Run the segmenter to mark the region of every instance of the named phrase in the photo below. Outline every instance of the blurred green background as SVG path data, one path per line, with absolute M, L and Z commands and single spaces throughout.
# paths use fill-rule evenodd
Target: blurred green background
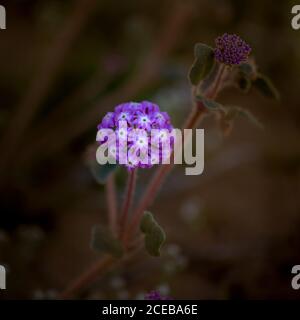
M 151 210 L 169 235 L 161 258 L 151 258 L 141 253 L 82 292 L 79 298 L 140 298 L 146 292 L 155 288 L 178 299 L 235 299 L 298 298 L 300 293 L 291 288 L 291 267 L 300 263 L 300 178 L 300 111 L 299 107 L 300 33 L 291 28 L 291 9 L 296 1 L 246 0 L 153 1 L 64 0 L 1 0 L 7 11 L 7 30 L 0 30 L 0 151 L 0 263 L 8 269 L 7 290 L 0 292 L 0 298 L 51 298 L 98 256 L 89 247 L 91 226 L 107 221 L 104 188 L 94 181 L 87 164 L 87 148 L 95 142 L 96 127 L 105 113 L 124 101 L 149 99 L 171 114 L 175 126 L 180 126 L 191 107 L 190 92 L 187 74 L 193 59 L 193 48 L 196 41 L 214 45 L 214 39 L 225 32 L 238 34 L 250 44 L 260 70 L 271 77 L 281 94 L 281 103 L 269 101 L 253 90 L 248 95 L 229 89 L 220 96 L 219 101 L 248 108 L 265 126 L 261 131 L 243 119 L 237 122 L 230 137 L 224 138 L 213 117 L 208 117 L 201 126 L 205 129 L 205 170 L 201 176 L 186 176 L 179 165 L 168 179 Z M 136 199 L 142 193 L 153 170 L 140 171 Z M 118 171 L 118 196 L 122 199 L 126 173 L 124 168 Z

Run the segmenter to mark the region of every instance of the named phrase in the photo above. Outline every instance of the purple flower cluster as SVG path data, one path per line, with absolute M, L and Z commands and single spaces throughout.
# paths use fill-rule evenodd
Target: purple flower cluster
M 145 300 L 172 300 L 171 298 L 167 296 L 163 296 L 157 291 L 154 290 L 150 292 L 145 295 Z
M 251 47 L 243 40 L 238 36 L 234 34 L 229 34 L 225 33 L 225 34 L 219 37 L 215 41 L 216 47 L 214 51 L 216 60 L 227 65 L 238 65 L 243 62 L 246 61 L 251 51 Z
M 144 168 L 148 168 L 155 164 L 161 163 L 163 156 L 166 156 L 165 152 L 170 152 L 170 147 L 168 148 L 163 145 L 164 137 L 173 130 L 169 115 L 165 112 L 161 112 L 157 104 L 146 101 L 140 103 L 130 102 L 121 104 L 115 107 L 114 112 L 108 112 L 104 117 L 98 126 L 98 130 L 103 129 L 112 129 L 116 136 L 115 146 L 108 149 L 111 155 L 116 158 L 117 162 L 121 164 L 125 164 L 128 169 L 133 169 L 139 167 Z M 158 142 L 157 152 L 151 152 L 154 149 L 150 147 Z M 122 163 L 121 158 L 129 159 L 130 152 L 130 163 Z M 107 136 L 103 139 L 97 140 L 101 144 L 108 141 Z M 141 158 L 146 158 L 146 161 L 141 161 Z M 155 130 L 153 135 L 154 128 Z

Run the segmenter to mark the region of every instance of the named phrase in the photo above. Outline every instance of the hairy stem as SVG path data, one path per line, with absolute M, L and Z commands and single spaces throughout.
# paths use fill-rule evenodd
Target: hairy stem
M 128 227 L 125 231 L 124 240 L 125 244 L 128 243 L 129 237 L 133 236 L 137 230 L 139 223 L 143 213 L 147 208 L 154 201 L 155 197 L 158 192 L 160 187 L 164 181 L 169 172 L 173 169 L 174 165 L 173 163 L 168 164 L 159 166 L 155 173 L 146 190 L 136 209 L 133 214 L 132 220 Z M 200 101 L 199 103 L 197 103 L 190 116 L 183 127 L 185 129 L 191 129 L 195 128 L 206 113 L 205 108 Z
M 111 230 L 113 234 L 116 234 L 117 230 L 117 202 L 116 197 L 115 182 L 115 178 L 114 174 L 111 174 L 108 179 L 106 186 L 106 192 L 108 215 L 109 225 Z
M 219 68 L 217 73 L 216 78 L 209 93 L 207 94 L 207 98 L 213 99 L 214 98 L 217 96 L 222 86 L 221 86 L 224 75 L 226 70 L 226 66 L 223 64 L 221 64 Z
M 72 282 L 70 284 L 59 296 L 59 298 L 64 299 L 69 299 L 73 296 L 84 286 L 96 280 L 99 275 L 105 271 L 114 264 L 116 260 L 113 257 L 109 256 L 104 256 L 104 257 L 100 259 L 76 279 Z
M 135 169 L 128 172 L 128 176 L 126 192 L 125 196 L 121 213 L 120 222 L 120 237 L 122 238 L 123 233 L 128 221 L 128 217 L 130 208 L 133 201 L 134 194 L 136 182 L 136 174 L 137 170 Z
M 136 241 L 136 245 L 131 251 L 126 253 L 122 258 L 117 260 L 111 256 L 107 255 L 104 256 L 100 259 L 94 263 L 83 273 L 79 275 L 79 277 L 72 281 L 66 289 L 60 293 L 59 298 L 62 299 L 70 299 L 76 295 L 82 288 L 88 286 L 96 280 L 102 275 L 109 270 L 121 264 L 123 264 L 130 260 L 134 256 L 141 250 L 143 246 L 142 246 L 140 241 Z
M 64 137 L 63 142 L 61 138 L 63 136 L 59 134 L 60 140 L 55 136 L 45 137 L 35 145 L 29 157 L 33 155 L 39 150 L 41 150 L 41 146 L 45 145 L 49 146 L 49 140 L 54 141 L 56 146 L 52 143 L 53 149 L 50 151 L 53 153 L 63 147 L 79 134 L 83 132 L 93 124 L 99 115 L 99 106 L 112 105 L 116 104 L 116 101 L 121 95 L 125 101 L 127 96 L 129 99 L 157 79 L 162 64 L 165 58 L 178 42 L 178 38 L 182 35 L 185 28 L 189 23 L 191 17 L 194 13 L 194 5 L 185 3 L 178 1 L 174 6 L 161 31 L 157 41 L 154 45 L 148 56 L 144 60 L 144 62 L 139 66 L 132 79 L 116 92 L 97 102 L 89 113 L 79 117 L 68 123 L 69 128 L 63 127 Z M 87 285 L 103 271 L 109 267 L 108 262 L 104 263 L 99 261 L 76 280 L 61 294 L 61 298 L 68 298 L 72 296 L 83 287 Z
M 161 165 L 156 171 L 145 192 L 136 209 L 133 214 L 132 220 L 130 224 L 125 232 L 124 238 L 125 246 L 130 237 L 134 236 L 138 228 L 139 223 L 144 211 L 152 204 L 160 188 L 169 172 L 173 169 L 174 165 L 172 163 L 165 165 Z M 202 119 L 206 112 L 205 108 L 201 102 L 196 102 L 195 106 L 182 129 L 194 129 L 199 123 Z M 222 81 L 226 70 L 226 66 L 222 64 L 219 69 L 215 80 L 206 96 L 212 99 L 216 97 L 222 87 Z M 195 93 L 195 87 L 193 87 L 192 90 L 193 96 Z M 183 142 L 186 143 L 187 141 Z

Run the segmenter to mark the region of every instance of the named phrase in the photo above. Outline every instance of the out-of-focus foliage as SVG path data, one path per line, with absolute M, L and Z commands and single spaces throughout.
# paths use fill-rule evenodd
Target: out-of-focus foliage
M 161 292 L 176 298 L 256 298 L 298 298 L 299 294 L 290 287 L 292 265 L 299 263 L 300 161 L 299 131 L 300 111 L 298 104 L 299 96 L 300 51 L 299 32 L 292 30 L 290 23 L 292 1 L 250 0 L 211 0 L 191 1 L 194 8 L 182 31 L 168 33 L 166 39 L 176 39 L 172 50 L 166 50 L 167 41 L 157 43 L 175 6 L 174 1 L 141 1 L 133 0 L 124 2 L 98 1 L 85 23 L 80 28 L 70 47 L 62 57 L 60 66 L 50 84 L 47 77 L 56 67 L 50 63 L 58 63 L 56 50 L 46 66 L 43 59 L 65 30 L 75 26 L 70 17 L 75 1 L 45 0 L 10 0 L 0 2 L 7 7 L 7 31 L 0 30 L 0 94 L 1 98 L 0 117 L 1 138 L 5 135 L 9 123 L 37 77 L 35 92 L 42 90 L 41 85 L 47 83 L 48 89 L 9 163 L 13 169 L 6 170 L 6 179 L 1 179 L 0 264 L 4 264 L 9 272 L 9 289 L 2 298 L 14 298 L 51 297 L 100 255 L 89 248 L 91 226 L 106 223 L 106 204 L 103 189 L 96 183 L 85 161 L 87 147 L 95 142 L 97 124 L 106 111 L 115 107 L 110 104 L 124 102 L 124 93 L 128 94 L 127 100 L 153 100 L 171 115 L 174 124 L 179 128 L 191 106 L 189 83 L 186 75 L 193 60 L 194 43 L 206 43 L 212 46 L 215 37 L 225 32 L 238 34 L 251 45 L 259 70 L 270 77 L 280 92 L 280 102 L 276 103 L 262 96 L 247 83 L 242 83 L 242 88 L 249 91 L 247 95 L 232 88 L 226 89 L 219 98 L 223 105 L 241 106 L 257 116 L 265 130 L 258 130 L 241 116 L 228 138 L 224 139 L 210 116 L 202 123 L 205 130 L 205 169 L 202 176 L 186 177 L 180 167 L 169 177 L 153 207 L 157 220 L 165 227 L 169 238 L 161 251 L 161 257 L 154 259 L 143 253 L 135 257 L 133 261 L 98 282 L 85 293 L 81 298 L 136 298 L 158 287 L 171 292 Z M 118 199 L 123 197 L 125 171 L 117 170 Z M 136 198 L 140 197 L 151 171 L 140 175 Z M 278 96 L 268 82 L 259 80 L 260 86 L 267 95 Z M 64 36 L 57 47 L 60 53 L 66 42 Z M 144 86 L 142 82 L 149 78 L 153 69 L 156 75 Z M 161 58 L 157 67 L 154 57 Z M 6 149 L 1 151 L 1 159 L 6 153 Z M 15 133 L 20 129 L 14 123 Z

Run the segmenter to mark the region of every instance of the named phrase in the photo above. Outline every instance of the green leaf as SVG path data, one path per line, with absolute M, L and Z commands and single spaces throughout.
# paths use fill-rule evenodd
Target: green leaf
M 252 84 L 251 80 L 247 77 L 243 75 L 241 75 L 238 81 L 238 85 L 240 89 L 241 90 L 245 93 L 248 93 L 250 89 Z
M 280 95 L 278 91 L 275 87 L 272 82 L 267 76 L 260 74 L 258 74 L 256 79 L 253 81 L 253 85 L 264 95 L 269 98 L 272 98 L 278 100 L 280 99 Z
M 255 74 L 255 70 L 253 66 L 251 64 L 247 63 L 243 63 L 238 66 L 238 67 L 241 73 L 242 73 L 246 76 L 250 78 L 252 76 Z
M 261 129 L 263 128 L 263 126 L 259 120 L 248 110 L 238 107 L 230 107 L 226 108 L 226 110 L 225 121 L 230 121 L 234 120 L 237 116 L 241 116 L 246 118 L 253 124 Z
M 217 110 L 224 110 L 224 107 L 219 103 L 213 100 L 208 99 L 203 96 L 199 95 L 197 95 L 196 98 L 197 100 L 202 102 L 204 106 L 208 109 L 216 111 Z
M 120 258 L 123 254 L 123 249 L 121 244 L 118 239 L 116 239 L 109 229 L 107 227 L 100 225 L 98 225 L 93 227 L 92 232 L 91 243 L 91 247 L 96 251 L 103 253 L 108 253 L 118 258 Z
M 243 93 L 248 93 L 252 85 L 252 81 L 255 77 L 256 79 L 256 70 L 254 66 L 249 63 L 242 63 L 242 64 L 238 66 L 238 71 L 239 71 L 237 75 L 237 84 L 241 91 L 245 92 Z
M 224 115 L 224 120 L 229 121 L 230 121 L 234 120 L 237 116 L 239 112 L 240 108 L 238 107 L 227 107 L 226 110 L 225 117 Z
M 210 47 L 204 44 L 199 43 L 195 45 L 195 60 L 190 70 L 189 75 L 190 82 L 194 85 L 198 85 L 205 77 L 209 75 L 209 74 L 212 70 L 215 62 L 214 57 L 214 50 Z
M 263 129 L 263 126 L 261 122 L 249 111 L 244 109 L 240 109 L 239 111 L 239 115 L 244 117 L 248 119 L 251 123 L 258 127 L 258 128 Z
M 110 164 L 108 163 L 104 165 L 100 165 L 96 160 L 94 161 L 89 162 L 89 168 L 93 176 L 97 183 L 101 184 L 105 184 L 108 178 L 118 167 L 118 165 L 116 164 Z
M 161 227 L 155 220 L 152 214 L 151 213 L 146 211 L 143 216 L 141 222 L 140 227 L 141 231 L 145 234 L 145 245 L 146 249 L 150 255 L 155 256 L 159 256 L 160 254 L 160 249 L 162 245 L 165 241 L 166 237 L 165 233 Z

